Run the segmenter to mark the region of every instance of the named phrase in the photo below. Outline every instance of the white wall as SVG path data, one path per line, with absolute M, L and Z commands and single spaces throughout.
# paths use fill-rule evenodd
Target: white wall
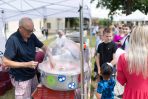
M 49 33 L 56 33 L 56 30 L 61 29 L 65 29 L 65 18 L 61 19 L 60 17 L 60 19 L 52 18 L 48 18 L 47 22 L 51 23 L 51 29 L 49 29 Z
M 49 18 L 48 17 L 47 22 L 51 23 L 51 29 L 49 29 L 49 33 L 56 33 L 56 31 L 58 28 L 59 25 L 59 29 L 65 29 L 65 18 L 59 20 L 61 21 L 57 22 L 59 21 L 55 18 Z M 34 25 L 34 27 L 36 31 L 34 32 L 38 38 L 41 38 L 43 36 L 41 32 L 41 28 L 43 27 L 43 19 L 33 19 Z M 8 23 L 8 30 L 6 31 L 7 37 L 8 38 L 12 33 L 16 32 L 16 31 L 18 28 L 18 21 L 12 21 Z

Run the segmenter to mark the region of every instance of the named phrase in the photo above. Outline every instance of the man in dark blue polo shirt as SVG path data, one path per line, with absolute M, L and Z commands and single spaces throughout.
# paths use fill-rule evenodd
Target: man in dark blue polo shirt
M 37 66 L 38 62 L 34 61 L 35 59 L 35 55 L 36 47 L 42 48 L 45 53 L 46 49 L 46 45 L 45 47 L 42 42 L 38 40 L 36 36 L 33 34 L 34 30 L 34 25 L 32 19 L 31 19 L 27 17 L 23 17 L 19 22 L 19 26 L 18 30 L 9 37 L 6 43 L 6 48 L 4 54 L 3 62 L 5 66 L 10 67 L 9 73 L 10 73 L 12 84 L 14 85 L 15 89 L 15 99 L 31 99 L 31 89 L 33 82 L 34 84 L 35 72 L 35 67 Z

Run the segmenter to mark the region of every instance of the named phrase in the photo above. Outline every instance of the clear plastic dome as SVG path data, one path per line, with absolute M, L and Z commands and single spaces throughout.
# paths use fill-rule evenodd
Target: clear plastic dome
M 47 87 L 54 90 L 73 90 L 79 87 L 81 79 L 80 81 L 80 77 L 81 72 L 80 59 L 80 49 L 79 45 L 72 41 L 68 39 L 65 36 L 61 38 L 58 38 L 54 41 L 49 44 L 48 49 L 45 55 L 44 59 L 42 63 L 40 63 L 38 68 L 41 74 L 41 83 Z M 86 63 L 84 63 L 84 76 L 85 74 L 84 80 L 87 81 L 90 75 L 89 70 L 88 64 Z
M 65 37 L 61 38 L 58 38 L 49 44 L 48 49 L 45 55 L 43 62 L 40 65 L 39 63 L 39 68 L 47 72 L 49 72 L 49 71 L 53 73 L 61 72 L 61 73 L 66 71 L 69 70 L 75 70 L 75 72 L 76 74 L 76 71 L 80 71 L 80 49 L 79 45 L 74 42 L 70 40 Z

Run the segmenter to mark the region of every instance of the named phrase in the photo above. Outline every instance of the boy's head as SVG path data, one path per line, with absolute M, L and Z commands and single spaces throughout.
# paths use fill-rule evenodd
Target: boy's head
M 108 64 L 109 63 L 106 63 L 102 64 L 101 68 L 101 72 L 104 79 L 105 76 L 106 79 L 110 78 L 111 74 L 112 76 L 113 71 L 113 67 Z
M 123 33 L 126 35 L 130 33 L 131 31 L 129 27 L 130 26 L 124 25 L 123 28 Z
M 105 28 L 103 32 L 103 36 L 104 42 L 105 43 L 111 42 L 113 38 L 113 34 L 111 29 L 109 28 Z

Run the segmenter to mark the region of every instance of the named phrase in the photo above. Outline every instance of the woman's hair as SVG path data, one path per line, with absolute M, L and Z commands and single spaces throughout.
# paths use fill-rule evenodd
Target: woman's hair
M 129 48 L 127 54 L 128 65 L 128 69 L 130 73 L 136 73 L 138 75 L 140 73 L 142 73 L 144 77 L 148 77 L 148 26 L 139 26 L 135 27 L 132 31 L 129 42 Z

